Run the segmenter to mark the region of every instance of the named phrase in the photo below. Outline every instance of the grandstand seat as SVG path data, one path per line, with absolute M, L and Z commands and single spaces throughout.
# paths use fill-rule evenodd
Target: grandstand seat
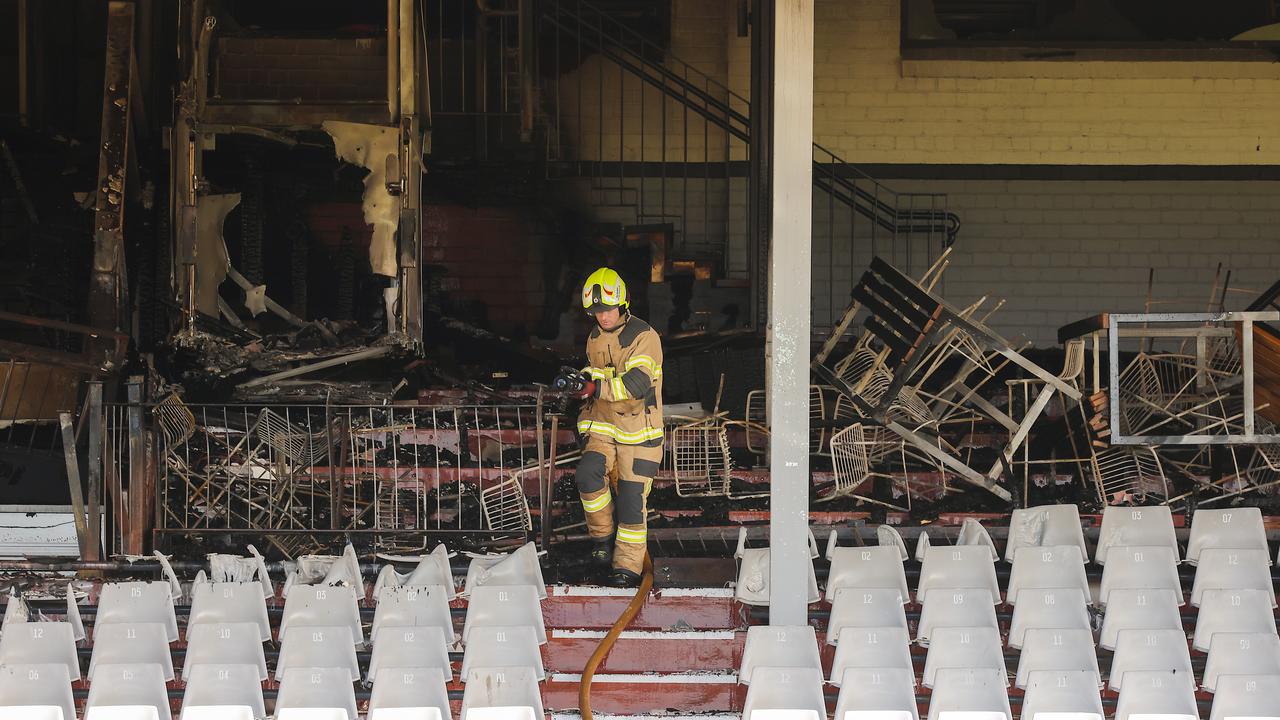
M 447 588 L 443 586 L 405 586 L 401 587 L 383 587 L 377 594 L 377 603 L 369 637 L 374 639 L 382 625 L 426 627 L 433 626 L 441 628 L 450 644 L 457 640 L 450 611 Z
M 539 644 L 546 644 L 547 638 L 541 607 L 536 588 L 530 585 L 484 585 L 473 588 L 469 596 L 463 632 L 464 645 L 468 640 L 470 629 L 484 625 L 511 626 L 527 625 L 534 628 Z
M 275 709 L 275 720 L 355 720 L 358 716 L 354 689 L 347 669 L 340 667 L 302 667 L 285 670 L 282 674 L 277 672 L 280 682 Z
M 373 687 L 369 707 L 369 720 L 450 720 L 451 716 L 446 684 L 451 674 L 447 666 L 443 669 L 438 667 L 387 667 L 381 667 L 373 677 Z
M 166 642 L 173 642 L 179 639 L 172 587 L 168 581 L 154 581 L 146 582 L 137 581 L 133 582 L 107 583 L 102 586 L 99 598 L 95 624 L 99 626 L 117 623 L 161 623 L 166 631 Z
M 738 683 L 751 684 L 754 669 L 758 667 L 789 668 L 812 668 L 821 676 L 822 666 L 815 630 L 811 625 L 799 626 L 751 626 L 748 630 L 738 675 Z
M 913 671 L 908 630 L 902 627 L 860 628 L 844 627 L 839 634 L 830 677 L 832 683 L 837 684 L 847 668 L 900 668 L 909 672 Z
M 841 688 L 834 716 L 835 720 L 918 720 L 918 709 L 916 701 L 914 676 L 910 670 L 897 667 L 877 668 L 847 667 L 839 677 L 839 682 L 832 681 Z
M 989 591 L 984 589 L 937 589 L 926 591 L 924 595 L 921 614 L 917 629 L 916 643 L 927 646 L 931 631 L 937 627 L 998 627 L 994 604 Z
M 1038 628 L 1091 629 L 1092 625 L 1084 593 L 1077 587 L 1064 588 L 1043 588 L 1023 589 L 1019 594 L 1022 601 L 1014 605 L 1008 638 L 1009 646 L 1016 649 L 1024 647 L 1024 634 L 1029 630 Z
M 794 666 L 775 667 L 766 665 L 756 665 L 751 671 L 751 676 L 742 714 L 743 720 L 825 720 L 826 712 L 821 668 Z
M 348 626 L 354 644 L 363 644 L 364 638 L 356 590 L 349 586 L 297 585 L 293 587 L 286 600 L 279 628 L 280 638 L 284 638 L 286 632 L 294 625 L 327 627 L 341 625 Z
M 1000 590 L 990 549 L 981 545 L 932 546 L 926 550 L 920 573 L 917 591 L 918 600 L 932 590 L 941 589 L 986 588 L 991 595 L 993 605 L 1000 601 Z
M 1092 599 L 1085 569 L 1085 558 L 1077 546 L 1073 545 L 1062 546 L 1021 547 L 1013 555 L 1013 561 L 1006 593 L 1006 603 L 1016 605 L 1019 591 L 1026 589 L 1070 588 L 1079 587 L 1088 602 Z
M 1267 592 L 1272 608 L 1276 607 L 1276 599 L 1270 569 L 1269 551 L 1254 549 L 1240 549 L 1206 548 L 1201 551 L 1193 583 L 1191 604 L 1198 607 L 1204 592 L 1213 589 L 1238 590 L 1256 589 Z
M 742 604 L 756 606 L 765 606 L 769 605 L 770 589 L 770 552 L 768 547 L 754 548 L 746 548 L 747 532 L 746 527 L 741 527 L 734 557 L 738 565 L 736 581 L 734 585 L 735 599 Z M 818 556 L 818 549 L 813 533 L 809 530 L 810 561 L 808 565 L 808 578 L 806 596 L 806 603 L 819 602 L 820 596 L 812 560 Z
M 1154 671 L 1135 671 L 1126 674 L 1123 690 L 1119 694 L 1114 720 L 1129 720 L 1130 716 L 1144 720 L 1197 720 L 1199 716 L 1194 691 L 1194 679 L 1188 674 Z
M 1170 508 L 1166 506 L 1128 507 L 1108 506 L 1104 510 L 1094 560 L 1098 565 L 1106 565 L 1109 548 L 1132 546 L 1162 546 L 1172 548 L 1176 555 L 1178 546 Z
M 1193 515 L 1185 560 L 1192 565 L 1198 565 L 1201 551 L 1207 549 L 1251 549 L 1260 550 L 1267 554 L 1270 563 L 1269 550 L 1261 510 L 1256 507 L 1240 507 L 1227 509 L 1198 509 Z
M 830 601 L 836 590 L 843 588 L 897 588 L 905 603 L 910 597 L 904 566 L 904 548 L 895 544 L 863 547 L 833 547 L 829 545 L 826 555 L 830 565 L 824 596 Z
M 360 679 L 359 667 L 349 628 L 345 626 L 313 626 L 295 625 L 282 633 L 281 646 L 275 669 L 275 678 L 282 681 L 286 671 L 297 669 L 324 669 L 341 668 L 347 671 L 350 682 Z
M 1020 713 L 1020 720 L 1037 720 L 1037 715 L 1043 720 L 1097 720 L 1102 720 L 1104 712 L 1099 691 L 1096 673 L 1087 671 L 1038 670 L 1030 674 L 1026 686 Z
M 1168 589 L 1175 593 L 1179 605 L 1183 604 L 1183 593 L 1180 583 L 1177 567 L 1178 562 L 1177 551 L 1166 546 L 1127 546 L 1111 548 L 1108 554 L 1108 561 L 1104 568 L 1097 598 L 1097 605 L 1104 608 L 1113 589 Z
M 182 704 L 181 720 L 249 720 L 265 717 L 261 680 L 265 678 L 265 669 L 260 672 L 258 666 L 251 664 L 222 664 L 206 663 L 193 667 L 183 666 L 183 677 L 186 686 Z
M 1182 623 L 1179 609 L 1180 601 L 1172 590 L 1119 589 L 1112 591 L 1104 616 L 1098 643 L 1103 649 L 1114 650 L 1118 632 L 1124 629 L 1167 629 L 1182 630 Z
M 0 665 L 0 720 L 75 720 L 76 716 L 70 676 L 64 663 L 42 664 L 15 664 Z
M 440 627 L 410 627 L 384 626 L 374 640 L 373 649 L 366 678 L 373 681 L 381 668 L 423 669 L 428 668 L 440 668 L 451 677 L 451 670 L 446 639 Z
M 1015 509 L 1011 513 L 1004 557 L 1006 561 L 1013 562 L 1019 549 L 1025 547 L 1044 547 L 1077 546 L 1082 558 L 1087 558 L 1087 550 L 1077 507 L 1069 504 L 1059 505 L 1046 505 Z
M 170 704 L 166 687 L 164 670 L 160 664 L 105 664 L 98 668 L 91 681 L 85 711 L 85 720 L 171 720 Z
M 834 642 L 845 627 L 900 627 L 904 629 L 908 628 L 904 606 L 903 597 L 897 588 L 873 588 L 869 589 L 847 588 L 838 588 L 831 599 L 831 610 L 827 632 L 827 643 Z
M 536 679 L 540 681 L 545 678 L 545 671 L 534 628 L 527 626 L 482 626 L 473 629 L 470 641 L 466 644 L 460 677 L 466 682 L 473 668 L 527 667 L 534 671 Z
M 937 671 L 929 705 L 927 720 L 1012 720 L 1007 690 L 1007 680 L 1004 674 L 994 669 L 970 669 L 946 668 Z
M 168 681 L 175 679 L 172 658 L 164 624 L 156 622 L 121 622 L 104 625 L 96 624 L 93 630 L 94 640 L 87 677 L 93 682 L 97 668 L 107 665 L 139 665 L 156 664 L 162 668 L 164 679 Z
M 1209 720 L 1230 720 L 1234 718 L 1252 718 L 1258 720 L 1275 720 L 1280 717 L 1280 675 L 1226 675 L 1219 678 L 1214 696 Z
M 1015 685 L 1024 689 L 1028 686 L 1032 673 L 1044 671 L 1055 672 L 1086 672 L 1093 675 L 1095 690 L 1101 686 L 1101 677 L 1091 630 L 1083 628 L 1064 629 L 1058 628 L 1036 628 L 1027 630 L 1018 663 Z
M 466 683 L 459 720 L 542 720 L 544 714 L 540 691 L 538 685 L 541 673 L 530 667 L 478 667 L 464 676 Z
M 65 666 L 71 681 L 80 680 L 81 674 L 73 626 L 66 622 L 10 623 L 0 635 L 0 666 L 29 664 L 34 665 L 59 664 Z
M 255 623 L 207 623 L 187 628 L 187 645 L 182 672 L 184 679 L 190 669 L 203 665 L 251 665 L 258 669 L 259 681 L 266 680 L 268 676 L 263 644 L 258 638 L 258 629 Z
M 1215 633 L 1212 638 L 1200 685 L 1208 692 L 1216 692 L 1217 683 L 1223 675 L 1280 675 L 1280 638 L 1272 633 Z
M 193 626 L 209 623 L 256 623 L 260 641 L 271 641 L 271 628 L 266 602 L 263 597 L 261 584 L 257 582 L 205 582 L 192 585 L 190 613 L 187 626 L 189 632 Z
M 537 549 L 533 542 L 529 542 L 512 553 L 503 555 L 473 556 L 466 575 L 463 594 L 468 596 L 475 587 L 483 585 L 529 585 L 534 587 L 540 600 L 547 598 L 546 585 L 538 559 Z
M 998 629 L 990 627 L 937 627 L 932 632 L 922 676 L 923 687 L 933 687 L 937 672 L 945 668 L 994 669 L 1006 674 L 1002 640 Z
M 1108 676 L 1108 688 L 1118 691 L 1122 689 L 1125 676 L 1131 672 L 1169 672 L 1191 676 L 1193 671 L 1185 634 L 1181 629 L 1127 629 L 1119 631 Z
M 1250 589 L 1246 590 L 1207 590 L 1202 593 L 1193 635 L 1193 648 L 1204 653 L 1209 650 L 1213 635 L 1220 632 L 1237 633 L 1265 633 L 1276 634 L 1277 628 L 1270 598 L 1265 591 Z

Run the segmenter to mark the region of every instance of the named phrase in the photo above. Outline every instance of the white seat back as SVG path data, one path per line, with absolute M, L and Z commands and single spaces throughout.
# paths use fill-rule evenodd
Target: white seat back
M 928 645 L 931 631 L 936 627 L 998 627 L 995 606 L 990 593 L 986 588 L 980 589 L 936 589 L 927 591 L 923 594 L 921 615 L 917 628 L 917 642 L 924 646 Z
M 1193 515 L 1186 556 L 1186 561 L 1192 565 L 1198 565 L 1201 551 L 1207 549 L 1257 549 L 1269 554 L 1265 528 L 1261 511 L 1258 507 L 1240 507 L 1227 509 L 1197 509 Z
M 1141 546 L 1166 546 L 1177 552 L 1178 546 L 1170 507 L 1164 506 L 1128 507 L 1107 506 L 1104 510 L 1094 562 L 1105 566 L 1110 547 Z

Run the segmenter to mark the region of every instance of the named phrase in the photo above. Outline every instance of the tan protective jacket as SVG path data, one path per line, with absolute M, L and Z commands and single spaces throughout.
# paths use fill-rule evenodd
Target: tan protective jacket
M 660 336 L 653 328 L 639 318 L 629 317 L 620 327 L 606 332 L 597 326 L 590 334 L 586 346 L 589 367 L 584 369 L 598 384 L 597 396 L 585 404 L 579 418 L 578 433 L 604 436 L 624 445 L 660 446 L 663 438 L 662 393 L 662 368 L 663 356 Z

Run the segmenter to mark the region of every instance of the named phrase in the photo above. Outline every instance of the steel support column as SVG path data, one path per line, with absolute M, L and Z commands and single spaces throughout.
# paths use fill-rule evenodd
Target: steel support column
M 770 196 L 769 269 L 769 351 L 768 359 L 771 493 L 770 498 L 770 623 L 776 625 L 805 625 L 807 621 L 807 574 L 810 563 L 808 542 L 809 456 L 809 390 L 812 180 L 814 0 L 772 0 L 773 44 L 772 80 L 768 89 L 772 105 L 771 156 L 768 165 Z
M 419 344 L 423 339 L 422 317 L 421 236 L 421 185 L 423 141 L 423 116 L 429 112 L 426 103 L 420 103 L 421 93 L 418 80 L 426 75 L 420 75 L 419 60 L 425 57 L 425 47 L 420 41 L 419 24 L 426 18 L 417 16 L 415 0 L 401 0 L 398 23 L 399 33 L 399 100 L 401 140 L 401 175 L 404 183 L 400 196 L 401 207 L 399 229 L 399 267 L 398 330 Z

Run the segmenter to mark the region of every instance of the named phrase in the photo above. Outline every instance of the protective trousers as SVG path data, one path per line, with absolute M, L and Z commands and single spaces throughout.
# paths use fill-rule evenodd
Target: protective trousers
M 651 447 L 621 444 L 607 437 L 591 434 L 576 471 L 576 478 L 590 536 L 599 539 L 606 538 L 617 530 L 612 564 L 614 568 L 641 574 L 647 539 L 646 501 L 662 457 L 662 445 Z M 614 509 L 615 503 L 617 516 L 615 524 Z

